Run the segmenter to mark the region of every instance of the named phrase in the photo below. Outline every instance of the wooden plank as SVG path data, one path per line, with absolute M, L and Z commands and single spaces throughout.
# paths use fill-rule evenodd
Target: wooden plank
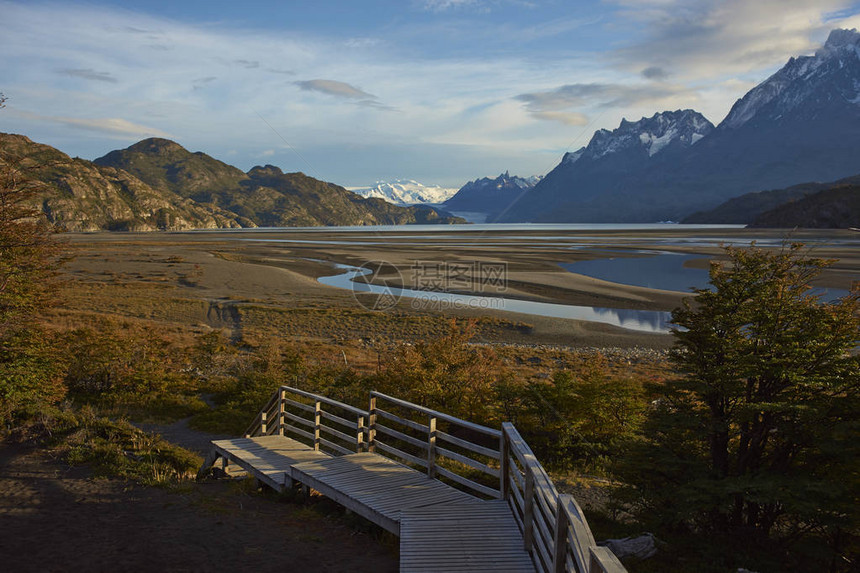
M 346 442 L 351 443 L 355 443 L 355 436 L 349 435 L 324 425 L 323 424 L 320 428 L 321 431 L 331 435 L 339 438 Z M 353 450 L 349 453 L 355 453 Z
M 296 408 L 302 410 L 312 413 L 314 412 L 314 406 L 306 404 L 286 398 L 284 400 L 285 404 Z
M 589 548 L 591 558 L 590 563 L 589 573 L 626 573 L 626 570 L 618 558 L 607 548 L 594 545 Z
M 471 451 L 475 453 L 489 457 L 492 459 L 499 460 L 501 456 L 499 451 L 481 446 L 439 430 L 437 430 L 437 436 L 445 441 Z
M 464 428 L 496 438 L 501 437 L 501 432 L 497 430 L 460 419 L 450 415 L 427 408 L 377 392 L 371 392 L 371 395 L 379 398 L 407 409 L 409 409 L 455 424 Z
M 377 439 L 375 443 L 377 449 L 390 455 L 396 456 L 406 461 L 426 468 L 428 464 L 426 460 L 405 452 L 394 447 L 381 442 Z
M 320 445 L 325 446 L 338 452 L 344 455 L 349 455 L 355 453 L 355 452 L 328 440 L 324 438 L 320 438 L 319 443 Z
M 495 498 L 499 497 L 499 491 L 490 487 L 478 483 L 441 467 L 437 467 L 436 470 L 437 474 L 469 488 L 482 494 Z
M 295 426 L 289 424 L 285 424 L 284 427 L 286 431 L 289 431 L 306 438 L 310 440 L 314 440 L 314 434 L 301 429 Z
M 343 409 L 357 415 L 366 416 L 367 412 L 355 407 L 324 396 L 301 390 L 287 386 L 282 386 L 282 388 L 289 392 L 317 401 Z
M 425 450 L 429 447 L 427 441 L 412 437 L 399 431 L 384 425 L 377 422 L 376 425 L 376 429 L 378 433 L 382 433 L 403 441 Z
M 522 573 L 535 573 L 530 556 L 522 549 L 519 530 L 505 501 L 490 501 L 455 505 L 433 506 L 424 508 L 405 510 L 401 516 L 400 571 L 406 573 L 421 571 L 445 572 L 462 571 L 484 571 Z
M 330 420 L 352 429 L 357 429 L 357 423 L 346 419 L 331 413 L 324 410 L 321 413 L 323 418 Z
M 499 478 L 499 470 L 477 461 L 473 459 L 453 451 L 437 446 L 436 451 L 438 454 L 457 461 L 482 472 L 495 478 Z
M 408 427 L 412 429 L 426 434 L 429 432 L 429 428 L 425 425 L 419 423 L 397 415 L 377 407 L 374 412 L 379 416 L 395 422 Z
M 526 550 L 531 551 L 534 544 L 534 532 L 533 534 L 534 520 L 533 516 L 534 508 L 534 487 L 533 472 L 527 471 L 525 478 L 526 483 L 523 495 L 523 518 L 524 530 L 523 534 L 524 538 L 524 546 Z
M 314 422 L 291 413 L 284 411 L 284 417 L 294 422 L 296 422 L 309 427 L 314 427 Z

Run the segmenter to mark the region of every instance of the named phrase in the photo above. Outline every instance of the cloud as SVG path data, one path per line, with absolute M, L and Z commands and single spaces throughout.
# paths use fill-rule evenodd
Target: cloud
M 314 79 L 315 80 L 299 81 L 295 82 L 302 90 L 322 93 L 342 98 L 355 99 L 363 99 L 376 100 L 377 97 L 347 83 L 334 80 Z
M 249 69 L 259 68 L 261 62 L 254 60 L 238 59 L 233 61 L 233 63 Z
M 617 108 L 622 109 L 647 103 L 661 103 L 666 104 L 678 99 L 694 100 L 697 95 L 685 87 L 666 84 L 631 84 L 581 83 L 564 85 L 549 91 L 526 93 L 515 96 L 516 100 L 524 103 L 526 108 L 532 116 L 538 119 L 559 121 L 569 125 L 584 125 L 588 123 L 587 117 L 581 113 L 567 111 L 575 108 L 595 107 L 600 108 Z
M 193 90 L 199 90 L 204 89 L 206 85 L 218 79 L 216 76 L 208 76 L 206 77 L 200 78 L 192 80 L 192 84 Z
M 481 7 L 484 3 L 479 0 L 423 0 L 421 3 L 423 9 L 432 12 L 442 12 L 446 11 L 466 8 Z
M 140 137 L 144 136 L 155 137 L 174 138 L 171 134 L 158 129 L 139 124 L 120 118 L 80 118 L 42 115 L 19 110 L 16 115 L 27 119 L 61 124 L 72 128 L 98 132 L 115 136 L 133 136 Z
M 667 71 L 660 67 L 656 66 L 650 66 L 642 70 L 641 74 L 644 78 L 658 81 L 667 79 L 669 75 Z
M 589 118 L 584 114 L 576 112 L 550 111 L 533 111 L 530 115 L 538 119 L 556 122 L 571 126 L 584 126 L 589 124 Z
M 108 72 L 104 72 L 96 71 L 90 68 L 84 69 L 62 69 L 57 71 L 57 73 L 88 80 L 116 83 L 119 81 Z
M 621 21 L 631 25 L 633 40 L 612 52 L 609 58 L 618 66 L 629 71 L 648 70 L 667 72 L 687 80 L 710 79 L 756 72 L 780 66 L 791 56 L 811 52 L 824 38 L 828 30 L 847 20 L 858 11 L 849 0 L 709 0 L 690 2 L 686 0 L 615 0 Z

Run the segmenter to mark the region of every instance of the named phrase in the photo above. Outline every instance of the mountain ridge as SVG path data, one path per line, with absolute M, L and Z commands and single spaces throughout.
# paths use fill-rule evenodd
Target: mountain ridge
M 124 149 L 111 152 L 93 162 L 71 157 L 52 147 L 37 143 L 22 135 L 0 133 L 0 165 L 9 168 L 26 163 L 31 177 L 39 182 L 42 189 L 32 207 L 41 210 L 49 221 L 69 231 L 124 230 L 132 231 L 207 229 L 267 226 L 315 226 L 460 223 L 464 220 L 428 207 L 401 207 L 376 199 L 363 199 L 337 185 L 317 180 L 301 173 L 285 174 L 275 166 L 257 166 L 246 173 L 201 152 L 192 153 L 174 141 L 157 138 L 143 140 Z
M 623 122 L 614 132 L 596 133 L 589 147 L 613 135 L 618 153 L 589 155 L 588 147 L 569 154 L 528 194 L 498 222 L 652 222 L 662 220 L 679 220 L 695 212 L 711 209 L 731 198 L 757 190 L 782 188 L 804 181 L 833 181 L 860 172 L 860 35 L 856 30 L 834 30 L 816 55 L 792 58 L 779 70 L 736 101 L 726 119 L 693 142 L 647 156 L 643 148 L 636 152 L 629 136 L 625 146 L 622 135 L 632 122 Z
M 541 178 L 540 176 L 521 177 L 517 176 L 511 176 L 507 170 L 494 179 L 484 177 L 467 182 L 457 193 L 446 201 L 443 206 L 447 209 L 459 212 L 485 213 L 492 218 L 503 212 L 525 192 L 534 187 Z

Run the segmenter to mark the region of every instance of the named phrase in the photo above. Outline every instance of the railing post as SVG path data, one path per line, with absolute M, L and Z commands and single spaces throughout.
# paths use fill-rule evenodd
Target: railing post
M 525 488 L 523 494 L 524 503 L 523 514 L 523 529 L 524 549 L 531 552 L 534 541 L 534 474 L 532 468 L 525 467 Z
M 368 430 L 367 451 L 373 453 L 375 450 L 376 422 L 377 418 L 376 410 L 377 398 L 371 394 L 369 405 Z
M 285 435 L 285 406 L 286 392 L 283 387 L 279 387 L 278 394 L 279 409 L 278 412 L 278 435 L 282 436 Z
M 565 573 L 566 565 L 569 521 L 567 512 L 563 506 L 562 498 L 559 495 L 556 500 L 556 517 L 554 543 L 553 564 L 553 569 L 554 573 Z
M 314 450 L 320 450 L 320 442 L 321 434 L 320 436 L 321 418 L 321 403 L 319 400 L 315 400 L 314 405 Z
M 356 447 L 356 452 L 359 453 L 365 450 L 366 444 L 364 441 L 364 433 L 366 429 L 365 424 L 365 416 L 358 416 L 357 419 Z
M 435 464 L 436 454 L 436 437 L 437 439 L 436 430 L 437 420 L 435 416 L 430 416 L 428 422 L 428 449 L 427 460 L 428 464 L 427 473 L 430 478 L 435 478 L 436 474 L 436 468 Z
M 260 430 L 260 435 L 264 436 L 267 435 L 267 414 L 264 410 L 260 415 L 261 419 Z
M 501 499 L 508 500 L 510 495 L 509 469 L 510 457 L 510 445 L 507 434 L 503 426 L 500 438 L 500 493 Z

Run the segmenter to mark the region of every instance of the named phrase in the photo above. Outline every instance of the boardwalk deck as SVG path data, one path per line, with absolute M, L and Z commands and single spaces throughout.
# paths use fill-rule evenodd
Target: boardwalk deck
M 406 509 L 449 503 L 473 503 L 478 499 L 394 461 L 373 453 L 360 453 L 345 456 L 302 463 L 293 466 L 293 477 L 384 528 L 396 535 L 400 535 L 400 513 Z
M 213 441 L 208 465 L 213 464 L 215 456 L 219 456 L 243 468 L 260 481 L 278 491 L 283 490 L 291 477 L 290 468 L 295 464 L 309 461 L 330 459 L 331 456 L 285 436 L 272 435 L 255 437 Z
M 524 550 L 522 535 L 507 503 L 499 499 L 462 504 L 445 504 L 429 507 L 409 509 L 402 512 L 400 528 L 400 573 L 489 571 L 510 573 L 535 572 L 534 566 L 528 553 Z

